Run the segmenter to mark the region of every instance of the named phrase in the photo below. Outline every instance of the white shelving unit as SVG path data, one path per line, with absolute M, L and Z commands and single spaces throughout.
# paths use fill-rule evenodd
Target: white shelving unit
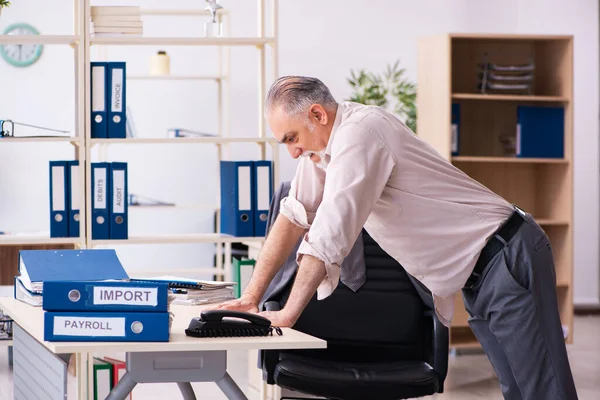
M 231 244 L 239 242 L 260 242 L 265 238 L 257 237 L 234 237 L 218 233 L 208 233 L 144 236 L 131 236 L 126 240 L 92 240 L 91 223 L 91 185 L 86 177 L 91 177 L 92 148 L 97 145 L 101 150 L 107 146 L 120 145 L 130 146 L 151 144 L 168 145 L 185 144 L 216 145 L 217 159 L 222 160 L 227 145 L 237 143 L 256 143 L 261 159 L 266 159 L 267 146 L 271 146 L 272 152 L 274 186 L 279 183 L 277 141 L 267 137 L 263 109 L 267 88 L 266 71 L 267 67 L 266 54 L 269 46 L 272 60 L 272 75 L 278 77 L 277 48 L 278 0 L 270 0 L 269 17 L 266 16 L 266 0 L 257 0 L 257 37 L 230 37 L 229 32 L 229 14 L 235 7 L 218 10 L 217 19 L 224 24 L 224 37 L 207 38 L 203 37 L 90 37 L 91 0 L 74 0 L 74 18 L 73 35 L 0 36 L 0 44 L 42 44 L 67 45 L 73 48 L 76 74 L 75 91 L 75 123 L 76 137 L 2 138 L 0 145 L 28 142 L 60 142 L 73 145 L 76 160 L 85 166 L 85 174 L 81 174 L 80 187 L 85 188 L 80 197 L 81 211 L 80 236 L 75 238 L 52 238 L 43 236 L 11 235 L 0 235 L 0 245 L 38 245 L 70 244 L 80 248 L 107 247 L 130 244 L 139 245 L 191 243 L 215 243 L 217 248 L 216 268 L 198 268 L 198 273 L 210 272 L 227 278 L 230 272 Z M 218 118 L 217 137 L 157 138 L 91 139 L 90 92 L 90 74 L 91 50 L 93 46 L 172 46 L 217 46 L 220 50 L 216 61 L 220 72 L 215 75 L 175 75 L 171 76 L 127 75 L 127 80 L 170 81 L 214 81 L 217 86 Z M 256 48 L 259 71 L 257 79 L 258 89 L 257 109 L 258 117 L 258 137 L 233 137 L 229 135 L 230 62 L 229 48 L 243 46 Z M 190 16 L 209 17 L 209 12 L 202 9 L 206 2 L 200 1 L 197 9 L 141 9 L 141 15 L 166 16 Z M 181 209 L 200 208 L 206 209 L 207 205 L 176 206 Z M 269 19 L 271 36 L 266 36 L 266 24 Z M 219 204 L 219 193 L 215 193 L 216 197 L 215 205 Z M 222 253 L 226 258 L 223 266 Z

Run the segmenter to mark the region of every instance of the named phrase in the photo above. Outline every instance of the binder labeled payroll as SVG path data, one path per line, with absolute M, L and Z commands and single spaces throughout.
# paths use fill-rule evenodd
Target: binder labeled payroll
M 126 138 L 126 62 L 108 62 L 107 83 L 107 88 L 109 96 L 108 119 L 108 138 Z
M 68 183 L 69 203 L 68 201 L 69 209 L 69 237 L 79 237 L 80 233 L 80 201 L 83 194 L 80 187 L 80 168 L 78 160 L 73 160 L 68 162 Z
M 456 157 L 459 153 L 460 137 L 460 104 L 454 102 L 451 107 L 451 155 Z
M 42 293 L 44 282 L 55 281 L 90 281 L 113 280 L 128 280 L 129 278 L 118 258 L 114 249 L 84 249 L 80 250 L 20 250 L 18 271 L 20 280 L 29 292 Z
M 253 161 L 253 180 L 254 184 L 253 191 L 253 201 L 254 225 L 254 236 L 266 236 L 267 221 L 270 204 L 273 193 L 272 168 L 272 161 L 263 160 Z
M 49 173 L 50 199 L 50 237 L 69 237 L 69 226 L 68 205 L 69 201 L 68 192 L 68 165 L 67 161 L 50 161 L 49 165 L 50 169 Z
M 221 233 L 228 234 L 234 236 L 242 236 L 249 237 L 254 236 L 254 216 L 252 207 L 253 167 L 253 161 L 220 161 L 221 178 L 220 182 L 221 194 L 221 210 L 220 217 Z
M 109 205 L 110 227 L 110 239 L 128 239 L 128 199 L 127 168 L 127 163 L 121 162 L 112 162 L 110 165 L 110 173 L 111 191 Z
M 108 129 L 107 82 L 108 62 L 91 62 L 91 119 L 91 138 L 108 138 Z
M 44 316 L 44 341 L 71 341 L 90 342 L 94 341 L 113 342 L 168 342 L 170 330 L 170 314 L 164 312 L 160 313 L 148 312 L 144 313 L 128 312 L 65 312 L 45 311 Z
M 110 239 L 109 201 L 111 184 L 110 179 L 110 163 L 105 162 L 91 163 L 92 191 L 92 239 Z
M 124 282 L 106 281 L 102 282 L 82 281 L 45 281 L 43 285 L 43 309 L 49 311 L 93 311 L 97 312 L 110 311 L 159 312 L 168 312 L 168 287 L 167 283 Z
M 517 106 L 516 157 L 547 158 L 564 158 L 564 107 L 542 106 Z

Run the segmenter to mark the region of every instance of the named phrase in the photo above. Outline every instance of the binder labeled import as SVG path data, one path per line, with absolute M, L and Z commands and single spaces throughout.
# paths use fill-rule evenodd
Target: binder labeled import
M 108 111 L 108 138 L 126 138 L 126 62 L 108 62 L 107 69 L 107 89 L 109 93 L 110 99 Z
M 91 138 L 108 138 L 108 120 L 107 97 L 107 78 L 108 62 L 91 62 L 91 134 Z
M 227 234 L 234 236 L 242 236 L 249 237 L 254 236 L 254 217 L 252 205 L 253 169 L 253 161 L 221 161 L 220 164 L 221 177 L 220 181 L 221 191 L 221 212 L 220 216 L 221 232 Z
M 267 221 L 270 204 L 273 193 L 272 170 L 272 162 L 265 160 L 253 161 L 253 180 L 254 184 L 253 189 L 253 202 L 254 224 L 254 236 L 266 236 Z
M 144 313 L 130 312 L 63 312 L 45 311 L 44 316 L 44 341 L 81 341 L 142 342 L 165 342 L 169 341 L 170 314 L 165 312 L 159 313 L 150 312 Z
M 49 165 L 50 169 L 50 219 L 50 237 L 69 237 L 69 232 L 68 199 L 68 161 L 50 161 Z
M 43 309 L 47 311 L 124 311 L 147 312 L 168 312 L 168 283 L 122 282 L 107 281 L 103 282 L 77 281 L 49 281 L 43 283 Z
M 127 163 L 121 162 L 112 162 L 110 165 L 110 173 L 111 191 L 109 208 L 110 224 L 110 239 L 128 239 L 128 195 L 127 172 Z
M 110 239 L 109 201 L 111 184 L 110 179 L 110 164 L 105 161 L 100 163 L 92 163 L 92 200 L 92 239 Z

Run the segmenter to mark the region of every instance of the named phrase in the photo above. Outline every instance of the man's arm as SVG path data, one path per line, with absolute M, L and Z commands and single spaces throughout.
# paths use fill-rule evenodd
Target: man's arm
M 259 256 L 250 281 L 247 286 L 242 296 L 238 299 L 222 303 L 214 308 L 254 312 L 258 312 L 258 305 L 268 286 L 275 275 L 282 266 L 295 246 L 305 229 L 293 223 L 287 218 L 280 214 L 277 218 L 266 239 Z

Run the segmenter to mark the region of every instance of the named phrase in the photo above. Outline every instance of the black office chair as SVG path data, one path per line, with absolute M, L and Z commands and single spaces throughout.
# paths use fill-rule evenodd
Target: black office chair
M 448 356 L 448 330 L 425 303 L 401 265 L 383 251 L 375 241 L 363 230 L 364 251 L 367 268 L 367 282 L 356 294 L 340 282 L 333 294 L 324 300 L 312 299 L 293 328 L 327 341 L 327 349 L 278 351 L 272 350 L 261 352 L 262 376 L 268 384 L 273 384 L 305 394 L 333 399 L 395 399 L 420 397 L 442 392 L 447 372 Z M 264 306 L 265 310 L 277 310 L 284 306 L 291 284 L 288 290 L 277 299 L 266 302 Z

